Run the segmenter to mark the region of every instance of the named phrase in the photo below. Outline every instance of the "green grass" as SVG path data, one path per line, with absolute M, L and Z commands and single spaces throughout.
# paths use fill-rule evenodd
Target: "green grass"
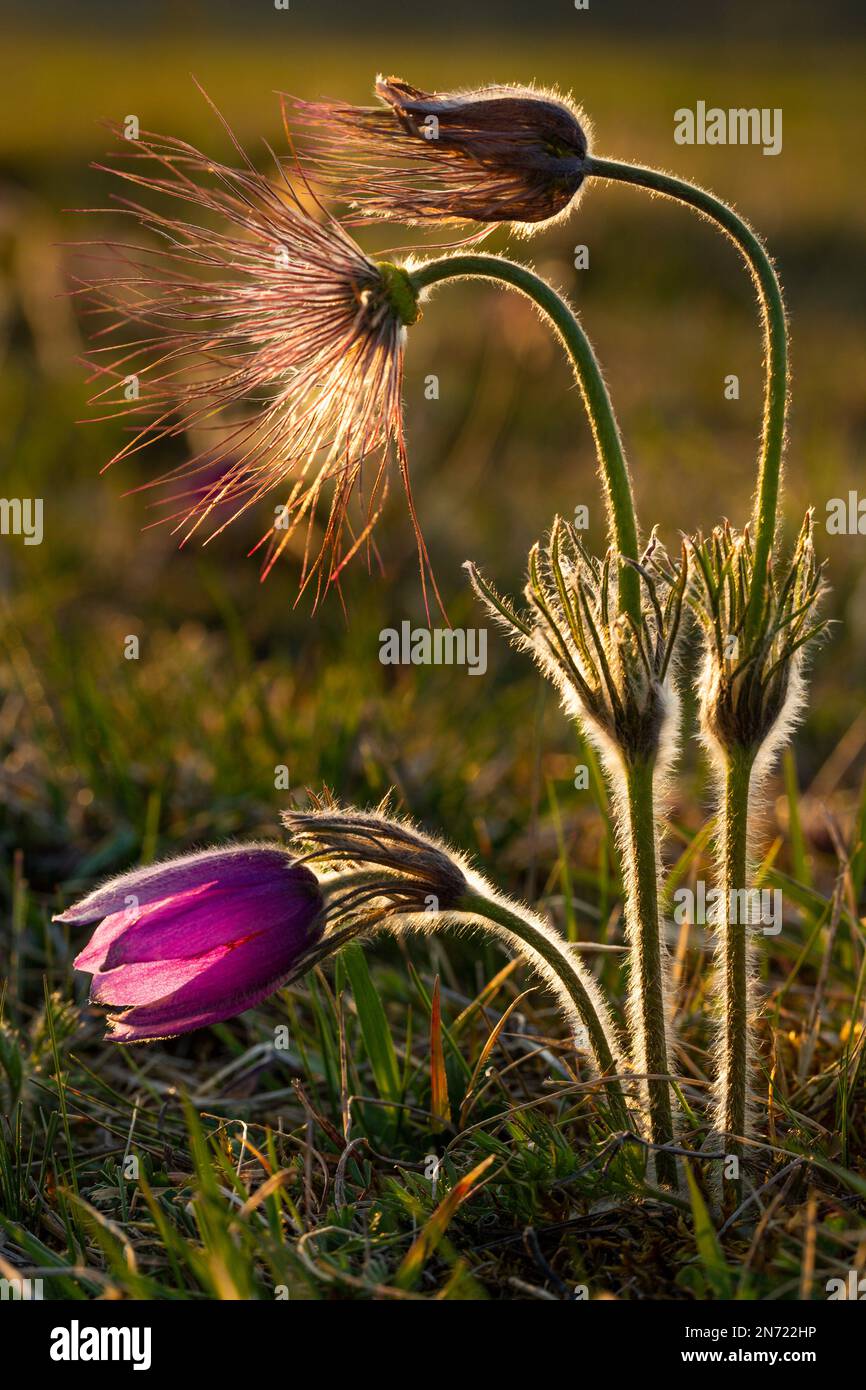
M 563 1297 L 577 1285 L 626 1297 L 796 1297 L 812 1222 L 816 1253 L 808 1293 L 823 1298 L 826 1279 L 853 1267 L 866 1230 L 862 1057 L 862 928 L 844 897 L 838 910 L 812 1065 L 803 1080 L 797 1062 L 834 911 L 826 890 L 789 880 L 775 856 L 764 879 L 786 891 L 787 927 L 767 948 L 764 1099 L 772 1116 L 769 1139 L 754 1149 L 754 1177 L 762 1184 L 760 1243 L 754 1213 L 721 1236 L 714 1234 L 694 1188 L 695 1215 L 646 1188 L 644 1148 L 616 1137 L 581 1061 L 576 1065 L 551 1000 L 494 950 L 465 942 L 354 947 L 329 971 L 286 991 L 242 1019 L 168 1044 L 127 1050 L 103 1043 L 100 1013 L 83 1006 L 83 979 L 72 975 L 70 930 L 49 924 L 53 895 L 29 888 L 19 869 L 13 881 L 12 948 L 0 1049 L 4 1120 L 0 1129 L 0 1196 L 7 1262 L 40 1269 L 50 1297 L 94 1296 L 108 1288 L 145 1298 L 403 1297 Z M 689 1120 L 681 1143 L 698 1148 L 708 1081 L 706 953 L 693 928 L 678 954 L 679 1074 Z M 541 888 L 562 924 L 573 911 L 581 938 L 620 942 L 617 880 L 610 883 L 613 915 L 602 923 L 592 911 L 600 886 L 585 866 L 567 910 L 558 889 L 567 882 L 566 855 L 583 864 L 581 825 L 562 820 L 565 789 L 557 803 L 542 793 L 538 819 L 555 830 Z M 139 858 L 132 822 L 126 834 L 96 841 L 90 863 L 75 862 L 76 880 Z M 206 817 L 213 836 L 260 828 L 252 802 L 237 794 Z M 673 840 L 683 848 L 671 882 L 703 872 L 705 848 L 688 830 L 674 825 Z M 591 955 L 613 995 L 621 994 L 620 955 Z M 197 691 L 205 727 L 222 697 L 201 672 Z M 243 719 L 244 745 L 260 747 L 259 711 L 250 699 Z M 435 983 L 441 990 L 441 1028 L 430 1026 Z M 145 834 L 147 800 L 131 786 L 126 804 L 140 806 Z M 489 1159 L 466 1195 L 457 1185 Z M 139 1162 L 135 1178 L 122 1176 L 130 1156 Z M 151 724 L 138 731 L 143 757 Z
M 348 620 L 331 600 L 314 619 L 294 601 L 296 556 L 263 586 L 245 553 L 258 531 L 238 525 L 209 550 L 178 553 L 162 530 L 143 531 L 146 497 L 121 494 L 171 464 L 168 451 L 98 476 L 120 437 L 106 427 L 82 427 L 81 329 L 59 289 L 66 256 L 55 244 L 82 234 L 60 208 L 105 202 L 105 185 L 84 167 L 104 146 L 91 121 L 145 99 L 127 49 L 106 35 L 75 55 L 39 40 L 53 83 L 31 117 L 12 83 L 0 93 L 0 155 L 11 211 L 2 231 L 4 494 L 46 498 L 46 544 L 28 549 L 4 537 L 0 554 L 0 847 L 2 1018 L 0 1033 L 0 1254 L 5 1265 L 41 1270 L 47 1297 L 248 1298 L 568 1298 L 577 1286 L 626 1298 L 824 1298 L 826 1280 L 860 1266 L 866 1231 L 863 890 L 866 818 L 862 538 L 819 535 L 840 625 L 816 660 L 810 716 L 775 787 L 766 829 L 765 883 L 783 887 L 786 927 L 763 950 L 760 1099 L 765 1138 L 753 1153 L 761 1202 L 725 1231 L 707 1212 L 707 1161 L 692 1160 L 693 1187 L 677 1203 L 646 1191 L 644 1148 L 616 1134 L 547 994 L 493 947 L 465 938 L 373 943 L 231 1023 L 160 1046 L 111 1047 L 71 963 L 82 936 L 50 922 L 52 913 L 100 876 L 199 844 L 277 833 L 281 806 L 325 785 L 365 806 L 394 786 L 398 805 L 475 857 L 502 887 L 546 909 L 571 939 L 621 947 L 621 888 L 602 786 L 591 757 L 522 661 L 491 633 L 489 674 L 380 666 L 378 631 L 423 614 L 412 539 L 396 488 L 378 537 L 386 577 L 357 568 L 347 581 Z M 854 54 L 825 68 L 800 50 L 764 69 L 761 103 L 785 105 L 786 152 L 778 161 L 670 145 L 672 108 L 715 91 L 724 65 L 681 51 L 647 56 L 623 45 L 583 65 L 540 47 L 529 74 L 579 87 L 606 152 L 658 162 L 711 183 L 768 232 L 788 294 L 794 325 L 794 398 L 784 530 L 795 535 L 804 506 L 847 494 L 863 451 L 862 212 L 847 172 L 863 144 Z M 591 190 L 576 221 L 532 244 L 534 264 L 572 292 L 604 363 L 634 465 L 638 508 L 671 542 L 679 530 L 744 518 L 749 506 L 760 399 L 759 347 L 750 289 L 733 254 L 702 225 L 624 190 Z M 587 429 L 565 368 L 528 308 L 490 289 L 443 290 L 411 333 L 406 398 L 416 499 L 452 621 L 479 624 L 459 565 L 471 556 L 509 593 L 517 589 L 527 550 L 555 513 L 588 502 L 597 545 L 603 522 Z M 308 77 L 318 55 L 298 44 L 288 58 L 211 39 L 165 68 L 154 122 L 207 142 L 211 129 L 185 75 L 192 66 L 246 136 L 276 133 L 271 86 L 360 94 L 377 65 L 440 84 L 488 74 L 487 59 L 407 50 L 334 52 Z M 677 1071 L 687 1114 L 681 1144 L 696 1151 L 704 1137 L 711 1034 L 706 943 L 696 928 L 676 936 Z M 707 775 L 690 745 L 668 834 L 669 892 L 708 873 Z M 585 954 L 619 1009 L 624 995 L 621 951 Z M 570 270 L 574 242 L 591 246 L 591 273 Z M 723 400 L 723 376 L 740 373 L 740 401 Z M 730 100 L 752 101 L 748 63 Z M 424 376 L 440 374 L 440 401 L 424 400 Z M 590 763 L 590 788 L 574 790 L 574 766 Z M 140 637 L 140 660 L 123 659 L 126 635 Z M 290 793 L 274 789 L 279 766 L 289 767 Z M 522 74 L 515 44 L 506 76 Z
M 692 1163 L 691 1206 L 647 1191 L 643 1149 L 610 1133 L 602 1105 L 562 1041 L 560 1025 L 540 990 L 520 998 L 521 973 L 466 949 L 438 949 L 435 963 L 391 951 L 343 956 L 330 980 L 321 975 L 237 1021 L 173 1043 L 139 1050 L 106 1046 L 94 1012 L 80 1013 L 63 943 L 27 909 L 0 1041 L 4 1119 L 0 1144 L 0 1181 L 6 1261 L 39 1269 L 51 1297 L 91 1297 L 110 1289 L 138 1298 L 563 1297 L 577 1285 L 626 1297 L 798 1297 L 806 1242 L 814 1238 L 816 1252 L 806 1296 L 823 1297 L 825 1280 L 854 1266 L 863 1236 L 862 1034 L 839 1035 L 852 1011 L 849 985 L 860 931 L 840 923 L 814 1064 L 805 1083 L 797 1080 L 795 1043 L 821 956 L 829 904 L 819 899 L 802 924 L 808 943 L 790 963 L 780 949 L 768 1011 L 774 1050 L 771 1141 L 756 1148 L 754 1170 L 762 1184 L 761 1215 L 718 1235 L 699 1192 L 701 1161 Z M 695 948 L 682 961 L 682 1088 L 690 1110 L 700 1115 L 706 1088 L 706 1009 Z M 431 1031 L 431 987 L 441 979 L 442 1034 Z M 444 1071 L 450 1121 L 433 1108 L 434 1081 Z M 688 1149 L 701 1138 L 698 1125 L 681 1136 Z M 35 992 L 40 973 L 51 991 L 42 1002 Z

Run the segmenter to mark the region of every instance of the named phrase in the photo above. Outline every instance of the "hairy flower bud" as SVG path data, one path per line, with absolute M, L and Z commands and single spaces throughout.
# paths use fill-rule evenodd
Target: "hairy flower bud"
M 427 93 L 397 78 L 378 77 L 375 88 L 382 107 L 358 107 L 334 101 L 306 102 L 289 98 L 294 121 L 309 128 L 312 162 L 325 181 L 341 187 L 363 216 L 420 224 L 434 222 L 541 223 L 563 214 L 572 206 L 585 178 L 588 142 L 584 119 L 568 99 L 526 86 L 494 86 L 452 93 Z
M 535 545 L 529 556 L 528 612 L 522 616 L 496 594 L 471 564 L 467 567 L 476 590 L 495 616 L 503 620 L 517 646 L 530 651 L 543 671 L 557 685 L 567 712 L 580 720 L 604 752 L 615 748 L 626 759 L 645 760 L 657 757 L 675 698 L 669 676 L 680 628 L 687 571 L 685 560 L 679 570 L 672 569 L 655 535 L 636 568 L 641 580 L 643 598 L 640 622 L 617 612 L 614 555 L 609 551 L 602 563 L 589 555 L 573 526 L 557 517 L 546 546 Z
M 802 664 L 804 648 L 826 625 L 815 617 L 823 589 L 821 566 L 817 565 L 812 540 L 812 512 L 806 515 L 789 567 L 780 580 L 769 573 L 763 611 L 753 620 L 749 611 L 754 579 L 754 556 L 749 532 L 738 533 L 727 524 L 714 530 L 710 538 L 699 537 L 690 543 L 695 580 L 690 599 L 704 634 L 705 662 L 698 684 L 702 729 L 708 746 L 729 753 L 739 749 L 753 758 L 769 759 L 788 734 L 800 711 L 803 697 Z

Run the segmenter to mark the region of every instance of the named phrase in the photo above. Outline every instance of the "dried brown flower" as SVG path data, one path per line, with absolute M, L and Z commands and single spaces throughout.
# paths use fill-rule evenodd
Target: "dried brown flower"
M 583 183 L 588 145 L 585 120 L 570 101 L 552 93 L 521 86 L 494 86 L 453 93 L 426 93 L 397 78 L 378 78 L 375 87 L 381 107 L 358 107 L 335 101 L 306 102 L 287 97 L 287 107 L 296 123 L 307 128 L 310 139 L 309 159 L 318 177 L 341 188 L 363 217 L 390 219 L 412 224 L 477 221 L 487 223 L 511 222 L 525 227 L 563 215 L 572 205 Z

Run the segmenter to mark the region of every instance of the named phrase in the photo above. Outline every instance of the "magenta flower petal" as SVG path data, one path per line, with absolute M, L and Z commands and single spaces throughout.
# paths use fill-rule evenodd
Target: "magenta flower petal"
M 267 867 L 284 868 L 289 860 L 280 846 L 241 845 L 215 848 L 186 855 L 117 876 L 90 893 L 54 918 L 63 923 L 88 924 L 121 911 L 132 903 L 142 907 L 206 885 L 216 880 L 237 888 L 252 887 L 261 882 L 262 873 Z
M 210 965 L 222 959 L 230 948 L 219 946 L 202 955 L 185 959 L 168 959 L 123 966 L 94 974 L 90 992 L 90 1001 L 114 1007 L 127 1007 L 150 1004 L 165 998 L 206 971 Z
M 170 994 L 149 1004 L 135 1006 L 109 1018 L 111 1039 L 120 1043 L 162 1039 L 228 1019 L 260 1002 L 281 985 L 296 969 L 298 962 L 296 953 L 280 944 L 274 936 L 262 934 L 215 958 L 211 957 L 196 976 Z M 129 967 L 139 972 L 143 967 Z
M 82 899 L 56 919 L 77 924 L 101 920 L 90 942 L 76 957 L 75 966 L 93 973 L 91 1000 L 128 1013 L 108 1016 L 113 1038 L 124 1041 L 171 1036 L 230 1017 L 263 998 L 298 971 L 322 935 L 322 899 L 315 876 L 279 846 L 255 845 L 206 851 L 120 876 Z
M 88 944 L 75 958 L 73 962 L 74 968 L 92 973 L 102 967 L 111 942 L 136 922 L 138 913 L 132 908 L 109 916 L 99 926 Z M 66 914 L 54 918 L 58 921 L 70 921 Z

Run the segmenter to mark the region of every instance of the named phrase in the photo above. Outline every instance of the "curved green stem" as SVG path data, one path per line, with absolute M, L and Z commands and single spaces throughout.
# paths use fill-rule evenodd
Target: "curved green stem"
M 530 961 L 558 995 L 573 1028 L 584 1030 L 598 1071 L 605 1084 L 614 1121 L 621 1130 L 633 1129 L 621 1080 L 627 1068 L 619 1048 L 612 1019 L 591 977 L 587 977 L 568 944 L 556 932 L 528 910 L 522 911 L 493 892 L 482 892 L 479 886 L 468 887 L 447 912 L 437 913 L 412 910 L 396 906 L 373 913 L 370 924 L 394 931 L 406 928 L 427 932 L 436 930 L 440 921 L 446 928 L 456 915 L 472 918 L 472 924 L 495 935 Z M 339 918 L 341 898 L 350 897 L 356 890 L 375 889 L 387 904 L 389 880 L 379 867 L 348 870 L 320 881 L 330 905 L 328 910 Z M 327 954 L 329 941 L 341 942 L 365 929 L 362 919 L 355 927 L 322 939 L 322 954 Z
M 718 225 L 737 246 L 748 266 L 757 290 L 763 321 L 765 341 L 765 394 L 761 453 L 754 509 L 755 543 L 754 581 L 750 605 L 750 623 L 756 623 L 762 610 L 764 591 L 775 534 L 786 423 L 788 379 L 788 350 L 786 317 L 781 288 L 774 266 L 759 237 L 733 209 L 707 191 L 686 181 L 653 169 L 593 156 L 589 162 L 589 175 L 643 187 L 689 205 Z
M 573 311 L 550 285 L 526 267 L 497 256 L 477 254 L 458 254 L 429 262 L 410 272 L 411 283 L 418 292 L 439 282 L 459 277 L 478 277 L 492 279 L 519 291 L 533 301 L 554 326 L 570 357 L 591 423 L 605 490 L 611 540 L 619 554 L 638 561 L 638 533 L 631 482 L 618 425 L 607 389 L 591 344 Z M 638 622 L 640 615 L 639 577 L 630 565 L 621 565 L 619 576 L 619 608 Z
M 472 890 L 464 895 L 457 906 L 457 911 L 468 914 L 484 923 L 493 923 L 500 929 L 496 935 L 504 937 L 543 968 L 548 981 L 553 976 L 586 1033 L 600 1077 L 607 1078 L 607 1089 L 615 1122 L 623 1129 L 630 1129 L 632 1125 L 619 1075 L 626 1069 L 623 1059 L 619 1056 L 611 1021 L 592 983 L 584 975 L 569 946 L 557 933 L 530 914 L 519 913 L 498 898 Z

